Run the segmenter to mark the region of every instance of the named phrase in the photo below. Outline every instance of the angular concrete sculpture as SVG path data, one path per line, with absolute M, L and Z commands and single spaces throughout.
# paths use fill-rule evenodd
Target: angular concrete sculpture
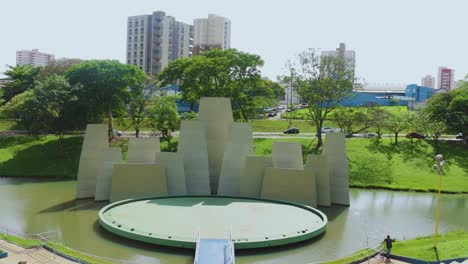
M 330 169 L 330 183 L 331 203 L 335 204 L 346 205 L 350 205 L 349 194 L 349 186 L 348 163 L 346 152 L 346 142 L 344 133 L 327 133 L 324 146 L 323 153 L 326 157 L 328 165 Z
M 307 175 L 303 169 L 290 169 L 270 168 L 266 168 L 262 187 L 261 198 L 284 200 L 291 201 L 311 206 L 316 206 L 316 196 L 314 192 L 315 186 L 315 181 L 313 175 Z
M 186 195 L 187 193 L 186 180 L 185 176 L 183 163 L 180 154 L 176 153 L 168 152 L 156 152 L 155 164 L 161 164 L 165 168 L 165 172 L 167 181 L 167 190 L 169 195 Z
M 258 156 L 247 156 L 245 168 L 240 175 L 240 196 L 261 198 L 262 185 L 265 171 L 266 167 L 273 167 L 272 157 Z
M 240 175 L 242 174 L 245 167 L 246 157 L 253 154 L 252 129 L 250 123 L 245 123 L 233 122 L 229 131 L 229 136 L 225 147 L 224 158 L 220 175 L 217 194 L 222 195 L 238 196 L 240 193 Z
M 128 149 L 127 163 L 145 163 L 149 164 L 154 163 L 155 153 L 160 151 L 160 145 L 159 138 L 129 138 Z
M 111 187 L 110 202 L 113 202 L 125 199 L 142 197 L 161 196 L 167 196 L 167 184 L 164 166 L 157 164 L 115 164 L 114 169 Z
M 318 206 L 331 206 L 330 180 L 329 165 L 328 165 L 326 157 L 322 155 L 315 155 L 309 154 L 311 155 L 307 155 L 306 168 L 308 174 L 310 170 L 314 174 L 316 183 L 316 201 Z
M 96 201 L 106 201 L 110 199 L 110 191 L 112 178 L 113 170 L 114 165 L 117 164 L 122 163 L 122 151 L 120 147 L 112 147 L 107 149 L 102 152 L 101 166 L 98 170 L 96 181 L 96 186 L 95 193 L 94 197 Z
M 181 156 L 184 167 L 188 194 L 192 194 L 207 195 L 211 194 L 210 189 L 209 175 L 208 155 L 205 129 L 202 123 L 194 120 L 183 120 L 181 123 L 180 134 L 178 146 L 178 152 Z
M 108 148 L 108 130 L 106 125 L 102 124 L 88 124 L 86 130 L 83 141 L 78 171 L 77 180 L 76 198 L 93 198 L 96 191 L 96 179 L 98 172 L 98 170 L 101 166 L 101 153 Z
M 218 184 L 225 150 L 225 146 L 228 138 L 229 130 L 233 121 L 231 103 L 229 98 L 217 97 L 202 97 L 200 100 L 200 104 L 198 116 L 198 120 L 202 123 L 205 129 L 208 154 L 209 168 L 211 193 L 217 193 Z
M 273 142 L 272 151 L 273 168 L 294 169 L 303 169 L 302 150 L 302 146 L 300 143 L 288 142 Z

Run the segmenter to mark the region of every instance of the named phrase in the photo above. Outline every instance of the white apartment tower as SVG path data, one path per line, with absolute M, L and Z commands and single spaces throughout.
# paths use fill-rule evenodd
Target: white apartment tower
M 345 67 L 347 71 L 351 71 L 354 79 L 355 67 L 355 51 L 353 50 L 346 50 L 346 46 L 345 43 L 340 43 L 339 48 L 333 51 L 323 51 L 321 52 L 321 56 L 326 56 L 337 57 L 342 58 L 345 64 Z
M 450 90 L 455 88 L 455 83 L 454 78 L 455 72 L 454 74 L 454 69 L 450 69 L 446 67 L 439 67 L 438 74 L 438 81 L 437 88 L 439 89 L 443 88 L 442 89 Z
M 435 88 L 435 79 L 434 77 L 430 75 L 428 75 L 424 76 L 421 80 L 421 85 L 427 87 L 431 88 Z
M 52 54 L 41 52 L 40 53 L 38 49 L 34 49 L 30 51 L 28 50 L 24 50 L 16 51 L 16 65 L 32 65 L 37 67 L 41 66 L 45 66 L 48 65 L 54 61 L 55 57 L 53 54 Z
M 221 49 L 222 50 L 230 48 L 231 22 L 230 20 L 224 17 L 218 16 L 213 14 L 209 14 L 208 18 L 204 18 L 194 19 L 194 47 L 193 54 L 195 55 L 203 53 L 203 51 L 215 48 Z
M 193 40 L 193 26 L 175 20 L 175 17 L 167 16 L 163 11 L 157 11 L 150 15 L 129 16 L 127 23 L 127 53 L 126 60 L 127 64 L 137 65 L 139 67 L 149 75 L 156 76 L 172 61 L 179 58 L 189 57 L 191 56 Z

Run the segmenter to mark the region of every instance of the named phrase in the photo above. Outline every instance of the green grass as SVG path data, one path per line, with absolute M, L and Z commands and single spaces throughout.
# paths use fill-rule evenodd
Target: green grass
M 23 128 L 22 126 L 18 125 L 15 121 L 11 120 L 7 120 L 1 119 L 0 122 L 0 130 L 22 130 Z
M 290 117 L 294 119 L 302 119 L 306 120 L 310 119 L 309 110 L 307 109 L 300 109 L 287 113 L 285 113 L 281 116 L 284 118 L 290 118 Z M 380 106 L 380 108 L 382 108 L 392 113 L 397 113 L 409 111 L 408 110 L 406 106 Z M 329 115 L 330 117 L 333 113 L 333 110 Z
M 20 136 L 16 137 L 0 137 L 0 176 L 19 177 L 36 177 L 59 178 L 76 178 L 82 142 L 82 137 L 76 136 L 65 137 L 61 143 L 57 136 L 43 136 L 39 137 L 27 136 Z
M 21 238 L 21 237 L 0 233 L 0 239 L 4 240 L 11 243 L 18 245 L 24 248 L 33 248 L 38 246 L 41 244 L 37 240 Z
M 439 236 L 437 247 L 437 251 L 433 249 L 434 237 L 432 236 L 422 237 L 406 241 L 397 241 L 392 249 L 392 254 L 394 254 L 409 257 L 427 261 L 436 261 L 457 258 L 468 257 L 468 233 L 461 231 L 454 231 Z
M 468 152 L 468 148 L 459 142 L 440 142 L 440 147 L 437 152 L 432 142 L 421 140 L 421 141 L 402 138 L 396 146 L 391 139 L 383 139 L 379 143 L 374 139 L 355 139 L 347 140 L 348 159 L 350 166 L 350 185 L 356 187 L 380 187 L 392 189 L 426 191 L 437 191 L 440 179 L 433 169 L 433 158 L 438 153 L 443 153 L 446 161 L 444 168 L 445 173 L 442 177 L 442 189 L 446 192 L 461 192 L 468 193 Z
M 93 264 L 111 264 L 112 262 L 107 261 L 85 255 L 81 253 L 69 248 L 62 244 L 54 242 L 50 242 L 46 244 L 46 245 L 55 250 L 80 261 L 84 263 Z M 37 247 L 42 245 L 40 241 L 33 239 L 29 239 L 23 238 L 16 236 L 0 233 L 0 239 L 4 240 L 17 245 L 26 249 L 31 248 Z M 0 252 L 1 254 L 1 249 Z

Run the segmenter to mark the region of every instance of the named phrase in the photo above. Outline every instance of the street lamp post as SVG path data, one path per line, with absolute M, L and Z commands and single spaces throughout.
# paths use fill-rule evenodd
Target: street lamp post
M 435 229 L 434 244 L 434 248 L 437 248 L 438 236 L 438 228 L 440 220 L 440 199 L 442 183 L 443 166 L 445 165 L 445 162 L 442 154 L 437 154 L 435 157 L 435 163 L 434 168 L 437 172 L 439 176 L 439 186 L 437 198 L 436 216 Z

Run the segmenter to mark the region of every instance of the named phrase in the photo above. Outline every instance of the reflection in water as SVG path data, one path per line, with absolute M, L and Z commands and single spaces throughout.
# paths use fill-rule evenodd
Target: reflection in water
M 88 199 L 75 201 L 75 181 L 59 181 L 13 180 L 0 178 L 0 225 L 29 233 L 37 233 L 52 230 L 59 230 L 59 239 L 69 246 L 78 250 L 111 258 L 132 260 L 141 263 L 185 264 L 192 263 L 193 250 L 175 249 L 131 241 L 111 234 L 100 227 L 97 221 L 97 213 L 107 203 L 97 203 Z M 335 206 L 329 208 L 319 207 L 329 219 L 326 233 L 310 241 L 282 247 L 237 252 L 236 262 L 240 264 L 251 263 L 271 264 L 276 263 L 306 263 L 345 256 L 367 245 L 373 245 L 389 234 L 401 240 L 421 235 L 428 235 L 433 232 L 436 201 L 434 194 L 365 190 L 352 189 L 351 194 L 351 207 Z M 468 195 L 442 195 L 440 232 L 456 229 L 468 230 L 468 212 L 467 208 Z

